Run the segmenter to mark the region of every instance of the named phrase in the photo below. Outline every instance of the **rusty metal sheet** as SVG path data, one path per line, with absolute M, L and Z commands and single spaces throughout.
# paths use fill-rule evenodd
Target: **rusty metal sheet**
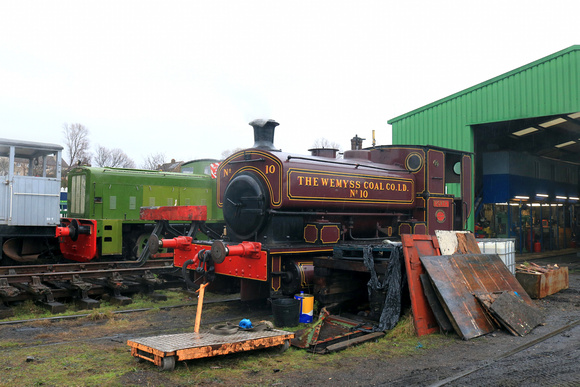
M 339 316 L 330 314 L 324 307 L 317 322 L 311 327 L 295 332 L 295 336 L 290 345 L 297 347 L 306 349 L 311 352 L 322 354 L 333 352 L 384 336 L 386 332 L 372 332 L 372 326 Z
M 560 267 L 559 269 L 537 274 L 535 273 L 516 272 L 516 278 L 531 298 L 540 299 L 552 294 L 554 294 L 569 287 L 569 276 L 568 267 Z
M 408 283 L 411 301 L 415 329 L 418 336 L 420 336 L 440 331 L 436 319 L 424 293 L 423 287 L 421 283 L 420 276 L 426 272 L 421 262 L 419 257 L 426 256 L 440 255 L 438 242 L 436 236 L 426 235 L 418 235 L 402 234 L 402 242 Z
M 441 298 L 442 304 L 458 335 L 465 340 L 489 333 L 496 329 L 494 324 L 481 305 L 473 295 L 477 293 L 491 293 L 505 291 L 516 291 L 528 305 L 533 305 L 532 301 L 521 286 L 496 254 L 470 254 L 468 255 L 461 255 L 421 257 L 422 262 Z

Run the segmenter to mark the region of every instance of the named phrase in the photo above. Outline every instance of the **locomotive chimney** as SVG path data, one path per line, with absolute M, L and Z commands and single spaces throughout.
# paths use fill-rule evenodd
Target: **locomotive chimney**
M 345 151 L 344 154 L 344 159 L 352 159 L 367 160 L 371 160 L 371 156 L 370 151 L 362 149 L 362 145 L 364 138 L 361 138 L 357 135 L 351 139 L 351 150 Z
M 366 139 L 358 137 L 358 135 L 354 135 L 356 136 L 351 139 L 351 150 L 361 150 L 362 148 L 362 142 Z
M 249 123 L 254 129 L 254 142 L 253 148 L 255 148 L 273 151 L 278 151 L 280 150 L 275 148 L 273 143 L 274 135 L 274 131 L 275 127 L 279 125 L 276 121 L 271 119 L 267 120 L 263 119 L 256 119 Z

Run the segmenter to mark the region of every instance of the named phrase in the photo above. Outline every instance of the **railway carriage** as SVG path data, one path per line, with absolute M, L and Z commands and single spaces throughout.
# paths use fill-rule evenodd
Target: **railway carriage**
M 45 250 L 54 244 L 54 228 L 60 224 L 60 214 L 61 158 L 63 147 L 59 145 L 6 139 L 0 139 L 0 247 L 0 260 L 2 264 L 11 263 L 15 261 L 33 261 Z

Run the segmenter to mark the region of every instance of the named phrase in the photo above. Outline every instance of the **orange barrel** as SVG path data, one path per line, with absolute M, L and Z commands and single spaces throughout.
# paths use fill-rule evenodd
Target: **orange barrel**
M 299 294 L 295 295 L 295 299 L 300 300 L 300 306 L 299 323 L 311 323 L 313 320 L 314 296 L 309 294 L 305 294 L 303 291 Z
M 533 247 L 533 251 L 536 252 L 541 252 L 541 243 L 539 242 L 535 242 Z

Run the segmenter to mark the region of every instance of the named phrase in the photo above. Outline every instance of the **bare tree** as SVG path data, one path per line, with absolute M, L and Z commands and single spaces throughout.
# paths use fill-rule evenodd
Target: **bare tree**
M 314 142 L 312 146 L 312 148 L 327 148 L 340 150 L 340 146 L 339 144 L 335 142 L 331 142 L 331 141 L 325 138 L 317 138 Z
M 7 176 L 9 172 L 9 159 L 8 157 L 0 156 L 0 176 Z
M 95 165 L 101 167 L 108 167 L 135 168 L 135 164 L 133 160 L 126 155 L 120 148 L 109 149 L 98 144 L 94 158 Z
M 151 154 L 147 155 L 142 166 L 143 169 L 154 170 L 158 170 L 165 162 L 165 154 L 161 153 L 157 153 L 155 154 Z
M 65 142 L 66 154 L 68 157 L 68 165 L 71 167 L 78 163 L 85 164 L 90 164 L 91 156 L 89 150 L 89 131 L 86 127 L 79 123 L 69 124 L 65 123 L 63 126 L 63 133 L 65 137 Z

